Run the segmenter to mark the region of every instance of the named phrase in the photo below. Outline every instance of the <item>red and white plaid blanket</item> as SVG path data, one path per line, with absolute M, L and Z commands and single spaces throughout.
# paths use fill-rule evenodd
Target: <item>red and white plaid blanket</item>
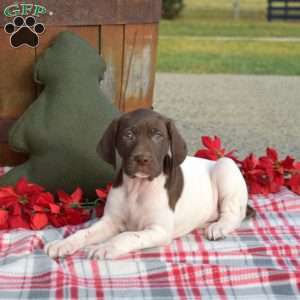
M 61 239 L 79 229 L 91 225 L 95 220 L 80 226 L 68 226 L 59 229 L 51 228 L 39 231 L 20 230 L 0 231 L 0 299 L 140 299 L 157 299 L 161 300 L 176 299 L 300 299 L 300 197 L 285 189 L 279 193 L 271 195 L 267 198 L 260 196 L 253 197 L 250 202 L 257 212 L 257 216 L 253 219 L 245 221 L 240 229 L 224 240 L 220 241 L 207 241 L 199 229 L 182 238 L 174 240 L 170 246 L 155 248 L 133 253 L 119 260 L 107 261 L 88 260 L 83 251 L 63 259 L 51 260 L 43 251 L 44 244 L 55 239 Z

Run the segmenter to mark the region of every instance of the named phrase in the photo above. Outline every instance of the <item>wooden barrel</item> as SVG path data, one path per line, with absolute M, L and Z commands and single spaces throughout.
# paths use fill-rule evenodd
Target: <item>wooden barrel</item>
M 26 2 L 26 7 L 22 1 L 2 0 L 2 9 L 5 14 L 0 14 L 0 64 L 0 165 L 16 165 L 24 161 L 26 157 L 12 151 L 7 144 L 7 140 L 9 128 L 39 94 L 39 87 L 34 84 L 32 74 L 32 66 L 39 56 L 51 43 L 59 32 L 67 30 L 76 33 L 86 40 L 101 53 L 106 62 L 107 66 L 105 77 L 101 85 L 105 93 L 118 108 L 123 111 L 129 111 L 141 107 L 152 107 L 158 33 L 158 24 L 161 13 L 161 0 L 101 0 L 93 1 L 71 0 L 62 1 L 50 0 Z M 39 37 L 39 45 L 34 48 L 23 45 L 17 48 L 13 48 L 10 43 L 10 35 L 3 30 L 5 25 L 13 20 L 16 15 L 27 16 L 34 16 L 37 22 L 44 24 L 45 30 Z

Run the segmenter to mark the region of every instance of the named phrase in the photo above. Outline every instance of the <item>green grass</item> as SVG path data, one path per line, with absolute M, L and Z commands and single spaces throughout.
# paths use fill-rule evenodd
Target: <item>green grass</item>
M 300 49 L 300 43 L 294 43 L 292 49 L 290 43 L 286 42 L 270 42 L 264 43 L 253 41 L 246 41 L 242 42 L 234 41 L 216 41 L 212 40 L 194 41 L 187 40 L 184 38 L 180 39 L 174 38 L 160 41 L 160 58 L 158 62 L 158 70 L 165 72 L 169 72 L 170 70 L 174 72 L 193 73 L 256 74 L 300 75 L 300 61 L 299 57 Z
M 300 24 L 295 22 L 291 23 L 283 22 L 268 22 L 260 20 L 254 21 L 244 20 L 230 20 L 226 19 L 214 20 L 188 20 L 181 18 L 180 20 L 170 21 L 162 20 L 160 27 L 160 36 L 198 36 L 203 37 L 207 36 L 246 37 L 300 37 Z
M 300 24 L 296 22 L 267 22 L 265 17 L 267 0 L 241 0 L 241 15 L 238 20 L 233 19 L 232 0 L 220 0 L 216 1 L 206 0 L 185 0 L 186 6 L 180 18 L 173 21 L 162 20 L 160 27 L 160 35 L 158 57 L 158 70 L 166 72 L 209 73 L 259 74 L 300 75 L 300 42 L 282 42 L 252 41 L 249 39 L 258 38 L 281 37 L 300 38 Z M 212 37 L 242 37 L 242 40 L 227 41 L 213 40 Z

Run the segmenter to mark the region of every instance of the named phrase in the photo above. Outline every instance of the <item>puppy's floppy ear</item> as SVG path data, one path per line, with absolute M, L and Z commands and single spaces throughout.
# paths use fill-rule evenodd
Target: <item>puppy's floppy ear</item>
M 171 155 L 172 155 L 171 159 L 171 163 L 173 168 L 178 166 L 183 162 L 187 155 L 187 148 L 186 144 L 184 140 L 178 131 L 173 121 L 171 120 L 167 120 L 167 128 L 170 141 Z
M 97 152 L 102 159 L 113 166 L 115 170 L 116 168 L 116 140 L 119 124 L 119 120 L 115 118 L 107 128 L 98 144 L 97 148 Z

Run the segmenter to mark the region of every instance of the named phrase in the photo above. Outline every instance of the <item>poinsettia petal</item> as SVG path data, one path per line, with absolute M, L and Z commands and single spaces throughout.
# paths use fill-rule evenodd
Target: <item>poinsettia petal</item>
M 60 201 L 67 204 L 67 203 L 71 203 L 72 202 L 72 198 L 65 192 L 61 190 L 59 190 L 58 192 L 57 190 L 57 194 Z
M 82 200 L 83 193 L 82 189 L 78 187 L 71 195 L 71 197 L 74 203 L 75 202 L 81 202 Z
M 300 174 L 296 174 L 292 176 L 290 180 L 289 180 L 287 184 L 293 192 L 299 195 L 300 195 Z
M 44 213 L 35 213 L 31 218 L 31 225 L 32 229 L 39 230 L 43 228 L 47 225 L 48 225 L 48 218 L 46 214 Z
M 276 149 L 269 147 L 267 147 L 266 151 L 267 157 L 271 159 L 274 162 L 278 160 L 278 154 L 276 150 Z
M 15 197 L 17 197 L 17 195 L 12 186 L 9 186 L 5 187 L 1 187 L 0 190 L 0 198 Z
M 281 182 L 277 182 L 275 178 L 273 181 L 270 181 L 268 187 L 269 185 L 269 189 L 270 193 L 276 193 L 280 191 L 282 185 L 279 183 Z
M 27 177 L 21 177 L 17 183 L 15 189 L 17 194 L 20 195 L 32 195 L 41 193 L 44 189 L 44 188 L 37 184 L 29 182 L 26 178 Z
M 256 157 L 252 152 L 249 157 L 249 161 L 253 169 L 254 168 L 258 165 L 258 158 L 256 158 Z
M 60 212 L 60 206 L 54 203 L 49 203 L 49 205 L 51 213 L 55 214 L 59 214 Z
M 194 156 L 197 157 L 202 158 L 206 157 L 206 153 L 209 151 L 205 149 L 201 149 L 199 150 L 196 152 L 195 152 Z
M 213 148 L 213 141 L 211 137 L 207 136 L 203 136 L 201 137 L 202 143 L 205 147 L 209 149 L 212 148 Z
M 99 198 L 101 199 L 105 199 L 107 196 L 107 192 L 103 189 L 96 189 L 96 193 Z
M 212 160 L 217 160 L 218 158 L 217 154 L 213 151 L 205 149 L 202 149 L 198 150 L 195 154 L 196 157 Z
M 7 224 L 8 218 L 8 211 L 6 210 L 0 209 L 0 224 L 1 226 L 5 224 Z
M 27 179 L 25 177 L 21 177 L 16 184 L 16 192 L 20 195 L 24 195 L 26 193 L 26 189 L 28 184 Z
M 281 162 L 282 167 L 286 170 L 290 170 L 294 168 L 294 164 L 295 160 L 294 158 L 288 155 L 289 156 L 285 156 L 287 157 L 282 161 Z
M 214 149 L 220 149 L 221 147 L 221 141 L 220 137 L 216 136 L 215 136 L 212 142 L 212 145 Z
M 15 216 L 20 216 L 22 212 L 22 208 L 19 202 L 15 202 L 11 204 L 12 210 L 11 214 Z
M 38 205 L 33 205 L 32 209 L 33 209 L 34 212 L 44 212 L 45 211 L 45 207 Z
M 300 170 L 300 162 L 295 162 L 294 165 L 294 167 L 296 170 Z
M 27 221 L 23 220 L 25 219 L 20 216 L 21 215 L 17 215 L 15 216 L 13 215 L 8 218 L 9 228 L 22 228 L 29 229 L 30 227 Z
M 50 214 L 48 217 L 50 224 L 54 226 L 55 227 L 61 227 L 67 225 L 66 216 L 63 214 Z
M 44 192 L 39 194 L 36 201 L 40 204 L 43 205 L 47 206 L 50 203 L 54 203 L 54 196 L 49 192 Z
M 103 216 L 104 209 L 104 205 L 99 205 L 95 208 L 96 212 L 96 217 L 100 218 L 101 217 Z
M 264 169 L 266 172 L 268 176 L 272 178 L 274 175 L 274 170 L 273 161 L 268 157 L 260 157 L 259 160 L 259 167 Z
M 92 214 L 88 211 L 83 209 L 76 209 L 70 208 L 66 210 L 66 214 L 67 220 L 68 225 L 77 225 L 85 222 L 88 221 L 91 215 Z
M 27 187 L 27 193 L 28 195 L 32 195 L 39 194 L 44 191 L 44 188 L 36 184 L 30 183 L 29 183 Z
M 249 193 L 252 194 L 259 194 L 263 193 L 260 191 L 262 190 L 260 185 L 258 183 L 254 181 L 253 183 L 253 181 L 248 183 L 249 189 Z

